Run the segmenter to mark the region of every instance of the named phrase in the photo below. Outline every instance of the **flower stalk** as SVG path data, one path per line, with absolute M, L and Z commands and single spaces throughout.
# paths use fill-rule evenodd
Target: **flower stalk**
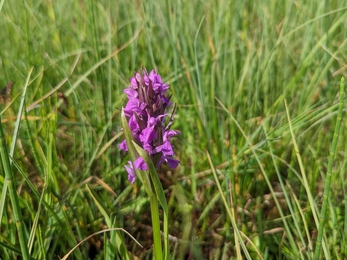
M 168 259 L 169 255 L 168 230 L 168 208 L 165 195 L 157 171 L 162 163 L 166 162 L 171 169 L 178 167 L 179 161 L 173 158 L 174 154 L 170 138 L 180 133 L 170 129 L 172 125 L 176 107 L 174 107 L 170 117 L 168 118 L 167 110 L 172 104 L 170 101 L 171 96 L 166 97 L 165 93 L 169 86 L 162 82 L 161 77 L 152 70 L 149 75 L 145 70 L 141 76 L 138 72 L 130 81 L 131 85 L 123 91 L 128 95 L 128 102 L 126 106 L 122 111 L 122 123 L 125 139 L 118 147 L 124 151 L 129 151 L 131 159 L 125 167 L 128 174 L 128 179 L 132 184 L 138 176 L 143 184 L 150 201 L 153 232 L 154 250 L 155 259 Z M 162 247 L 160 227 L 159 206 L 160 204 L 164 216 L 163 223 L 164 253 Z

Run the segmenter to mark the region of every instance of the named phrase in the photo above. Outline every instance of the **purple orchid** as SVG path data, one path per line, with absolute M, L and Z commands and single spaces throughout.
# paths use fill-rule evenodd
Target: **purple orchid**
M 178 166 L 179 161 L 173 158 L 174 154 L 173 148 L 170 142 L 171 137 L 180 133 L 170 129 L 173 122 L 173 117 L 175 110 L 175 106 L 168 123 L 166 119 L 168 117 L 167 110 L 172 104 L 170 101 L 171 96 L 166 97 L 165 93 L 169 87 L 167 84 L 163 83 L 161 77 L 153 70 L 148 74 L 144 69 L 143 74 L 135 73 L 134 77 L 130 79 L 130 84 L 128 88 L 124 90 L 128 97 L 128 101 L 124 110 L 125 116 L 129 118 L 128 123 L 130 129 L 133 135 L 135 142 L 149 154 L 156 168 L 159 168 L 162 163 L 167 162 L 170 168 L 174 169 Z M 148 167 L 142 157 L 138 157 L 133 164 L 130 160 L 129 165 L 125 165 L 128 175 L 129 182 L 133 183 L 136 178 L 135 169 L 144 170 L 148 170 Z M 124 151 L 129 151 L 125 140 L 119 144 L 119 148 Z

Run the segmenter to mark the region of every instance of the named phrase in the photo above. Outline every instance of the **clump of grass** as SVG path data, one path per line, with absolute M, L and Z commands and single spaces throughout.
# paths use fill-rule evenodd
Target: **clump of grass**
M 333 167 L 334 159 L 336 152 L 337 144 L 341 126 L 343 113 L 344 101 L 344 78 L 342 78 L 340 85 L 340 99 L 338 112 L 338 116 L 336 122 L 330 153 L 327 171 L 324 188 L 323 202 L 322 207 L 320 214 L 320 218 L 318 230 L 317 241 L 314 257 L 316 259 L 320 258 L 320 252 L 322 245 L 322 241 L 324 228 L 326 219 L 327 207 L 328 202 L 330 193 L 330 188 L 332 176 Z
M 346 237 L 347 223 L 345 169 L 346 132 L 341 130 L 334 161 L 328 159 L 336 117 L 343 103 L 336 97 L 340 78 L 346 76 L 346 31 L 343 26 L 347 15 L 343 1 L 309 1 L 276 3 L 268 0 L 257 3 L 238 1 L 139 1 L 65 1 L 44 2 L 34 0 L 25 2 L 0 1 L 1 44 L 0 53 L 0 85 L 13 81 L 12 100 L 0 105 L 3 134 L 1 138 L 2 155 L 1 188 L 0 213 L 1 221 L 0 254 L 3 259 L 27 258 L 40 259 L 53 259 L 64 256 L 74 248 L 70 256 L 75 259 L 152 259 L 153 245 L 149 198 L 140 182 L 129 185 L 123 164 L 130 159 L 117 149 L 122 137 L 120 112 L 125 103 L 124 89 L 133 73 L 144 67 L 157 69 L 171 87 L 172 101 L 178 105 L 173 128 L 181 130 L 183 135 L 173 141 L 181 165 L 174 171 L 163 166 L 157 172 L 164 189 L 170 218 L 168 233 L 171 259 L 318 259 L 320 242 L 322 246 L 321 256 L 330 259 L 347 257 Z M 331 187 L 329 194 L 323 193 L 325 184 Z M 142 247 L 121 229 L 131 234 Z M 322 206 L 328 214 L 320 214 Z M 319 224 L 320 215 L 326 224 Z M 86 240 L 90 235 L 105 231 Z M 343 120 L 341 129 L 347 126 Z

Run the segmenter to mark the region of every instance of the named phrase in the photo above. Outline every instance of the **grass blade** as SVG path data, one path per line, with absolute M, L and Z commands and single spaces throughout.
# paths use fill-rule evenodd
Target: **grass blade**
M 337 143 L 338 141 L 343 114 L 344 98 L 344 79 L 342 76 L 340 83 L 340 88 L 339 103 L 338 114 L 335 127 L 332 144 L 329 157 L 327 172 L 325 182 L 323 198 L 323 202 L 319 219 L 319 226 L 316 246 L 315 250 L 314 259 L 320 259 L 320 254 L 322 243 L 323 234 L 325 221 L 326 221 L 326 214 L 329 197 L 331 180 L 332 176 L 332 171 L 334 159 L 337 148 Z
M 27 243 L 27 239 L 25 236 L 24 227 L 24 223 L 22 217 L 22 213 L 19 204 L 18 194 L 17 194 L 14 176 L 11 166 L 4 135 L 1 120 L 0 121 L 0 153 L 2 164 L 3 169 L 5 173 L 7 186 L 9 191 L 9 194 L 13 211 L 13 216 L 17 229 L 21 249 L 23 260 L 29 260 L 30 258 Z
M 218 177 L 210 156 L 208 152 L 206 152 L 207 158 L 210 164 L 211 169 L 216 183 L 221 197 L 229 218 L 232 224 L 234 230 L 235 236 L 235 245 L 238 258 L 238 259 L 242 259 L 242 257 L 239 246 L 241 245 L 242 248 L 245 255 L 248 260 L 252 259 L 241 236 L 240 232 L 238 228 L 233 214 L 230 209 L 226 199 L 223 192 L 222 188 L 219 182 Z
M 100 211 L 104 217 L 107 225 L 109 228 L 113 228 L 113 224 L 111 218 L 110 218 L 106 208 L 104 207 L 104 203 L 98 195 L 87 185 L 86 184 L 87 189 L 97 206 Z M 123 259 L 127 259 L 131 260 L 127 249 L 124 243 L 124 241 L 122 237 L 119 232 L 120 231 L 116 231 L 116 235 L 114 239 L 112 239 L 112 232 L 111 235 L 110 243 L 115 243 L 117 247 L 118 251 L 122 258 Z M 110 254 L 111 248 L 115 245 L 110 245 L 112 246 L 108 246 L 109 251 L 108 249 L 107 259 L 108 259 L 114 259 L 115 255 L 111 258 Z

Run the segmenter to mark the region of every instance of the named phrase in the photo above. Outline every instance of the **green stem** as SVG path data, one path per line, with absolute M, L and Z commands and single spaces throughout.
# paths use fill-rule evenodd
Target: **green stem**
M 8 185 L 9 194 L 11 202 L 13 209 L 13 216 L 17 229 L 21 249 L 23 260 L 29 260 L 30 257 L 27 244 L 27 240 L 24 233 L 22 221 L 22 214 L 20 209 L 18 196 L 16 190 L 16 186 L 14 182 L 14 175 L 11 167 L 4 135 L 1 122 L 0 118 L 0 154 L 4 172 L 5 172 L 7 187 Z
M 340 87 L 340 99 L 339 103 L 338 114 L 333 137 L 333 140 L 329 157 L 327 172 L 326 176 L 325 183 L 323 198 L 323 202 L 321 210 L 319 225 L 318 233 L 315 251 L 314 258 L 316 260 L 320 259 L 320 254 L 321 250 L 324 227 L 326 218 L 326 214 L 330 189 L 330 185 L 331 181 L 333 164 L 336 151 L 340 128 L 342 120 L 343 113 L 344 99 L 344 78 L 341 78 Z
M 144 186 L 146 192 L 150 200 L 153 233 L 154 253 L 155 259 L 159 260 L 165 259 L 169 259 L 168 227 L 168 207 L 163 188 L 159 179 L 158 174 L 151 159 L 147 153 L 139 146 L 134 141 L 133 137 L 128 125 L 127 120 L 124 114 L 124 109 L 122 109 L 121 119 L 124 133 L 128 147 L 129 152 L 132 160 L 134 162 L 138 156 L 141 156 L 145 161 L 149 169 L 148 171 L 144 171 L 136 170 L 136 174 L 139 178 Z M 163 225 L 164 249 L 164 258 L 163 258 L 161 237 L 160 228 L 160 224 L 159 211 L 158 209 L 160 203 L 163 211 L 164 217 Z
M 156 260 L 160 260 L 163 259 L 162 250 L 161 237 L 160 230 L 160 226 L 158 205 L 158 201 L 156 197 L 157 196 L 151 195 L 150 198 L 151 215 L 152 221 L 153 234 L 154 250 L 154 255 Z

